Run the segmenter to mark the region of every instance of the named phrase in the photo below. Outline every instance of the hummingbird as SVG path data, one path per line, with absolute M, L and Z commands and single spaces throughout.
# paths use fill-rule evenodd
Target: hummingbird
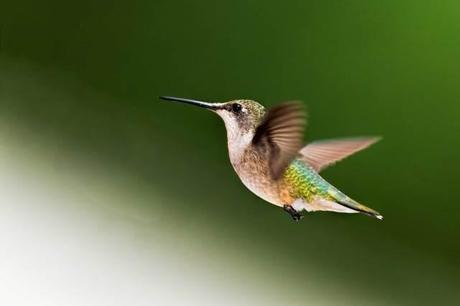
M 222 118 L 226 127 L 228 150 L 231 164 L 242 182 L 249 190 L 264 200 L 281 208 L 289 214 L 293 220 L 298 221 L 303 217 L 302 212 L 326 211 L 342 213 L 361 213 L 382 220 L 383 216 L 378 212 L 352 199 L 324 179 L 318 172 L 350 155 L 366 148 L 378 141 L 380 137 L 366 137 L 337 139 L 317 141 L 304 145 L 303 138 L 306 122 L 306 113 L 302 104 L 297 101 L 285 102 L 267 109 L 256 101 L 243 99 L 215 103 L 161 95 L 160 99 L 190 104 L 212 111 Z

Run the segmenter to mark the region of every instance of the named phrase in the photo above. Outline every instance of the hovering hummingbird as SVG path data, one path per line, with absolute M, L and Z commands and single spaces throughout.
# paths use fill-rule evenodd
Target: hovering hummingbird
M 162 96 L 161 99 L 191 104 L 210 110 L 218 114 L 224 121 L 227 133 L 229 157 L 232 165 L 244 185 L 259 197 L 277 206 L 282 207 L 296 222 L 302 218 L 301 211 L 328 211 L 346 213 L 361 213 L 380 219 L 384 219 L 381 214 L 355 201 L 340 191 L 320 176 L 320 171 L 340 160 L 358 151 L 363 150 L 380 139 L 376 137 L 369 137 L 331 140 L 312 142 L 304 147 L 303 140 L 303 135 L 306 122 L 306 117 L 301 102 L 286 102 L 266 110 L 262 105 L 255 101 L 243 99 L 220 103 L 212 103 L 188 99 L 166 96 Z

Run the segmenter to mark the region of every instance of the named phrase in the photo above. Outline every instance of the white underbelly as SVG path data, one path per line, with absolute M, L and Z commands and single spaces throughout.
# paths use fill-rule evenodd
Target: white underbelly
M 282 202 L 279 195 L 279 189 L 276 183 L 271 181 L 271 179 L 266 178 L 262 176 L 248 176 L 237 172 L 242 182 L 249 190 L 259 197 L 268 202 L 275 205 L 279 206 L 283 206 Z
M 268 162 L 254 150 L 246 150 L 247 146 L 243 146 L 231 145 L 229 142 L 229 151 L 231 164 L 242 182 L 249 190 L 262 199 L 272 204 L 279 206 L 283 206 L 282 202 L 280 198 L 278 182 L 274 181 L 269 174 Z

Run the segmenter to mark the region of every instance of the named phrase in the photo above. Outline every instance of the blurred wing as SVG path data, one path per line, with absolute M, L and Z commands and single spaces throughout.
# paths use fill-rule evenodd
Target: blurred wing
M 300 102 L 287 102 L 269 109 L 269 110 L 260 126 L 256 130 L 253 141 L 254 145 L 268 144 L 269 148 L 269 163 L 271 175 L 275 179 L 280 178 L 286 168 L 298 153 L 303 144 L 303 135 L 306 121 L 304 110 Z
M 303 155 L 302 159 L 315 169 L 318 172 L 327 167 L 355 153 L 368 147 L 381 139 L 378 137 L 367 137 L 365 138 L 356 138 L 332 140 L 320 141 L 314 142 L 309 144 L 299 151 Z

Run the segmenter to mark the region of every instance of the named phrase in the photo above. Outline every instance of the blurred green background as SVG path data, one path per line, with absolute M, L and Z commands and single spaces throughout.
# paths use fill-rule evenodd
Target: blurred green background
M 460 296 L 459 234 L 460 210 L 457 203 L 460 118 L 460 4 L 456 1 L 255 1 L 21 1 L 2 3 L 0 34 L 0 118 L 3 150 L 14 145 L 14 156 L 34 167 L 46 164 L 47 175 L 80 172 L 100 183 L 90 171 L 96 171 L 136 195 L 113 204 L 122 216 L 135 209 L 148 221 L 138 225 L 147 230 L 154 227 L 156 235 L 168 235 L 170 249 L 184 266 L 195 266 L 194 256 L 215 262 L 214 281 L 229 279 L 240 288 L 257 287 L 252 301 L 237 298 L 249 293 L 234 289 L 226 300 L 216 300 L 215 304 L 271 304 L 262 299 L 273 295 L 286 304 L 445 305 L 458 303 Z M 214 101 L 249 98 L 268 106 L 290 99 L 304 100 L 309 110 L 308 140 L 366 135 L 382 135 L 383 142 L 323 172 L 324 176 L 347 194 L 381 212 L 386 217 L 383 222 L 361 216 L 320 213 L 308 214 L 301 223 L 294 223 L 282 210 L 267 204 L 244 188 L 228 162 L 224 126 L 218 117 L 201 109 L 159 101 L 160 94 Z M 100 201 L 102 214 L 112 209 L 110 201 Z M 133 295 L 131 305 L 140 304 L 141 297 Z M 87 179 L 81 179 L 78 186 L 85 192 Z M 137 245 L 139 252 L 150 242 L 144 232 L 145 245 Z M 91 217 L 91 209 L 82 204 L 81 210 Z M 61 202 L 58 209 L 66 209 L 66 201 Z M 190 298 L 187 303 L 200 304 Z M 37 207 L 32 198 L 29 206 Z

